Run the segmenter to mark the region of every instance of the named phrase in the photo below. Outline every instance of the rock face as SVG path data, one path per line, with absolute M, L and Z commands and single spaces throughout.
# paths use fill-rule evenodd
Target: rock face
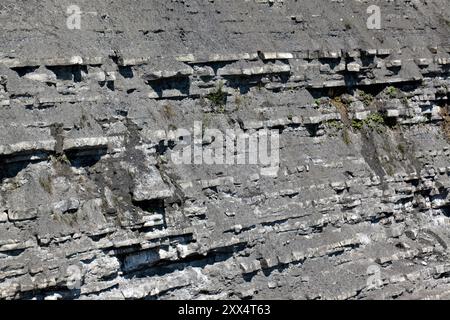
M 281 299 L 449 298 L 450 193 L 450 116 L 449 110 L 450 67 L 450 8 L 447 0 L 409 1 L 268 0 L 224 1 L 176 0 L 76 1 L 81 13 L 68 10 L 68 1 L 2 0 L 0 7 L 0 225 L 0 299 Z M 173 158 L 187 143 L 173 132 L 193 131 L 200 122 L 200 134 L 214 128 L 228 135 L 251 136 L 266 129 L 278 134 L 278 162 L 248 161 L 256 152 L 250 149 L 232 163 L 210 164 L 192 154 L 193 162 L 176 163 Z M 381 6 L 381 30 L 367 29 L 367 7 L 373 4 Z M 208 150 L 218 139 L 205 134 L 191 140 L 198 152 Z M 79 28 L 69 28 L 68 20 L 79 18 Z

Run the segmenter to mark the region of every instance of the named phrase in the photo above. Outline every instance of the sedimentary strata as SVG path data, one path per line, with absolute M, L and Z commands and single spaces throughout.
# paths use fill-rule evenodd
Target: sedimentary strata
M 67 29 L 66 1 L 3 1 L 0 5 L 0 133 L 0 298 L 5 299 L 296 299 L 449 298 L 450 134 L 449 94 L 450 82 L 450 9 L 446 0 L 422 1 L 258 1 L 77 1 L 82 11 L 80 31 Z M 171 155 L 180 150 L 181 141 L 158 133 L 191 127 L 199 121 L 204 127 L 250 135 L 263 129 L 279 131 L 279 163 L 276 167 L 257 164 L 173 164 Z M 382 30 L 367 30 L 367 7 L 372 4 L 382 7 Z M 212 141 L 193 141 L 205 150 Z

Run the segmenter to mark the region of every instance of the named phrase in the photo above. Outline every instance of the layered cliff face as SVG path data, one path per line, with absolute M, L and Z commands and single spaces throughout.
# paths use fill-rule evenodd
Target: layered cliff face
M 2 299 L 280 299 L 449 298 L 450 136 L 449 90 L 450 86 L 450 7 L 447 0 L 383 1 L 282 0 L 138 1 L 24 1 L 2 0 L 0 11 L 0 295 Z M 228 159 L 208 164 L 207 152 L 220 141 L 236 142 L 238 137 L 248 138 L 245 148 L 226 148 Z M 374 4 L 381 8 L 381 30 L 367 29 L 368 7 Z M 252 137 L 260 141 L 264 133 L 274 138 L 262 155 L 263 145 L 252 149 Z M 175 161 L 183 148 L 193 152 L 185 161 Z M 76 4 L 82 13 L 67 9 Z

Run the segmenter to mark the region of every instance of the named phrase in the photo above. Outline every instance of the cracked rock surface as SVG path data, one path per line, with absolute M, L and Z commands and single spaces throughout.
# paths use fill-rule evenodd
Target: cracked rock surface
M 80 30 L 67 29 L 67 8 L 74 3 L 67 0 L 1 0 L 0 9 L 0 299 L 450 299 L 450 109 L 450 8 L 448 0 L 347 1 L 337 0 L 209 0 L 145 0 L 76 1 L 82 12 Z M 279 165 L 255 164 L 174 164 L 172 155 L 183 147 L 183 141 L 163 134 L 183 127 L 192 130 L 195 122 L 202 122 L 204 127 L 250 135 L 263 129 L 279 131 Z M 382 30 L 368 30 L 366 8 L 373 3 L 381 7 Z M 204 138 L 193 142 L 202 150 L 209 149 L 213 139 Z

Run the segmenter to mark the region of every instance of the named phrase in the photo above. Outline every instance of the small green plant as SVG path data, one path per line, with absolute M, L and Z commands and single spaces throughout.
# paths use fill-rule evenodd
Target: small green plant
M 378 113 L 373 113 L 369 115 L 369 116 L 366 120 L 366 122 L 371 123 L 373 123 L 379 125 L 384 125 L 385 123 L 384 118 L 381 114 L 377 112 Z
M 70 161 L 65 153 L 61 153 L 63 154 L 59 154 L 50 157 L 52 163 L 57 164 L 71 164 Z
M 364 122 L 363 120 L 353 119 L 352 120 L 351 125 L 353 129 L 357 130 L 361 130 L 364 126 Z
M 385 124 L 385 120 L 383 116 L 379 113 L 372 113 L 365 121 L 366 124 L 372 129 L 374 129 L 379 133 L 383 132 Z
M 317 106 L 320 106 L 321 102 L 321 99 L 318 98 L 314 100 L 314 104 Z
M 370 106 L 372 103 L 374 99 L 374 97 L 369 93 L 363 92 L 365 91 L 360 91 L 360 96 L 365 106 Z
M 338 129 L 342 129 L 343 127 L 343 123 L 341 121 L 335 120 L 329 120 L 328 122 L 327 120 L 327 125 L 332 128 Z
M 227 94 L 227 93 L 223 91 L 223 83 L 221 82 L 213 92 L 209 93 L 206 97 L 214 106 L 222 106 L 226 104 Z
M 217 109 L 216 108 L 216 112 L 222 114 L 226 112 L 225 106 L 223 105 L 219 105 Z
M 389 86 L 387 89 L 387 94 L 388 94 L 390 98 L 394 98 L 396 97 L 398 92 L 397 88 L 393 87 L 394 86 Z
M 366 119 L 362 120 L 356 119 L 352 119 L 352 123 L 351 124 L 352 128 L 356 130 L 360 130 L 365 126 L 367 126 L 373 129 L 377 129 L 379 132 L 383 126 L 385 125 L 385 120 L 383 116 L 379 113 L 371 113 Z

